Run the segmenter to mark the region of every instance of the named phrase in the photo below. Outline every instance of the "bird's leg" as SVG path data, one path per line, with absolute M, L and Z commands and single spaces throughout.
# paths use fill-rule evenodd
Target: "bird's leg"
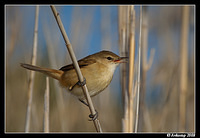
M 71 92 L 76 85 L 83 86 L 86 84 L 86 79 L 84 78 L 83 82 L 78 81 L 75 85 L 69 87 L 69 89 Z
M 89 106 L 84 100 L 80 99 L 79 100 L 80 102 L 89 107 Z
M 90 118 L 92 119 L 88 121 L 92 121 L 96 119 L 97 119 L 98 115 L 98 113 L 96 109 L 95 110 L 96 113 L 94 115 L 90 114 L 89 117 Z M 80 99 L 79 100 L 80 102 L 89 107 L 89 106 L 84 100 Z

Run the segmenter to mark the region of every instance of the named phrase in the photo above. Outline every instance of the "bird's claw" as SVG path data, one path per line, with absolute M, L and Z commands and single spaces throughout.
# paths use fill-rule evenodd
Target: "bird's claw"
M 91 114 L 90 113 L 89 118 L 92 118 L 88 120 L 90 121 L 93 121 L 97 119 L 98 115 L 98 113 L 95 108 L 95 114 L 93 115 Z
M 84 78 L 83 82 L 78 81 L 75 85 L 71 86 L 68 88 L 70 92 L 71 91 L 73 90 L 73 89 L 76 85 L 80 86 L 84 86 L 86 83 L 86 79 Z
M 76 84 L 76 85 L 83 86 L 86 84 L 86 80 L 87 79 L 83 78 L 84 79 L 81 83 L 79 80 Z

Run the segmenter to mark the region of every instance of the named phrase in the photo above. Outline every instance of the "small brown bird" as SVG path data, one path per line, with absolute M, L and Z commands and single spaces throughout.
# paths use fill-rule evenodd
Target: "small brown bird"
M 118 65 L 125 62 L 126 57 L 120 57 L 117 55 L 109 51 L 100 51 L 100 52 L 90 55 L 78 61 L 79 66 L 84 78 L 86 79 L 86 83 L 90 96 L 94 96 L 98 94 L 106 88 L 110 83 L 113 77 L 114 72 L 117 66 Z M 28 64 L 21 63 L 21 66 L 27 69 L 40 72 L 46 74 L 46 75 L 58 80 L 61 85 L 69 90 L 69 92 L 78 97 L 80 101 L 81 101 L 85 104 L 87 104 L 82 101 L 85 99 L 84 94 L 78 82 L 79 82 L 76 72 L 74 68 L 73 64 L 68 65 L 64 66 L 58 70 L 45 68 L 41 67 L 35 66 Z

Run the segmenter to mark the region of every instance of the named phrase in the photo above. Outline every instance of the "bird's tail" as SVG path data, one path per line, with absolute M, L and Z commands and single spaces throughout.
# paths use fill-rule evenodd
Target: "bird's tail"
M 22 63 L 21 62 L 21 66 L 24 68 L 31 70 L 40 72 L 46 74 L 46 75 L 54 78 L 58 80 L 60 80 L 61 77 L 63 73 L 63 71 L 59 70 L 45 68 L 41 67 L 28 64 Z

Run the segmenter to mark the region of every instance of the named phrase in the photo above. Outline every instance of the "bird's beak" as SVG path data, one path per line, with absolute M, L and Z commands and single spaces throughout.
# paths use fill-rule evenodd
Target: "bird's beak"
M 128 57 L 120 57 L 119 59 L 115 60 L 114 61 L 114 62 L 119 63 L 127 63 L 128 61 Z

